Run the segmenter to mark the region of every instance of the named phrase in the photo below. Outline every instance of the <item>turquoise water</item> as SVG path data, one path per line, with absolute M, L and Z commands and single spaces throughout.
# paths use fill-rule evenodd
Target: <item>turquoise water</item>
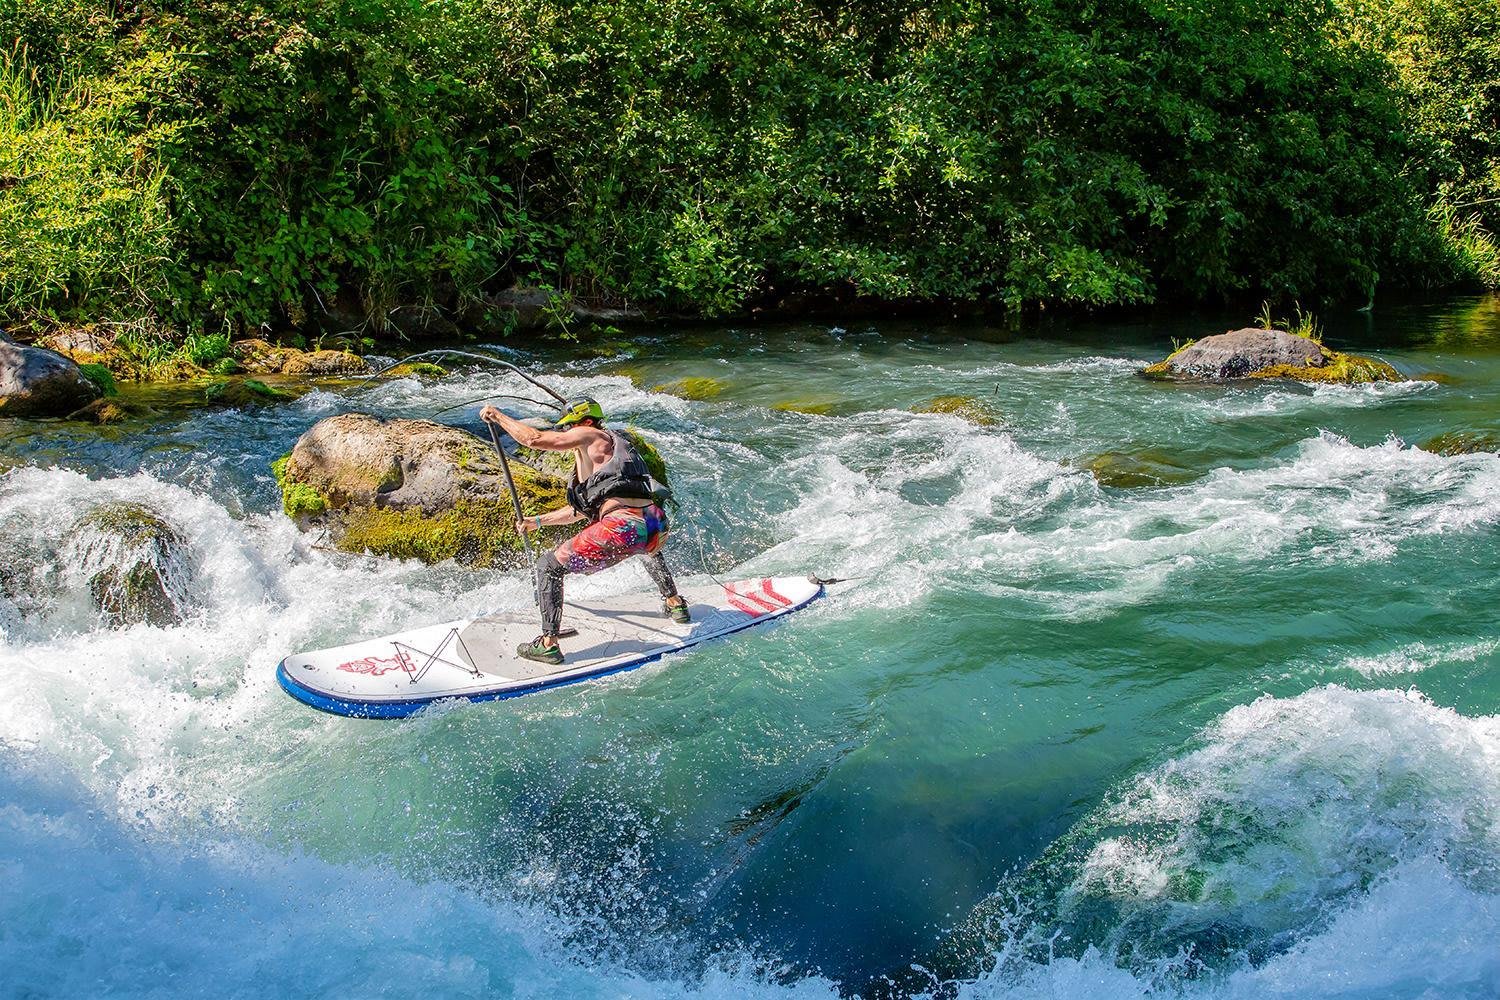
M 1135 324 L 1060 324 L 1019 332 L 892 323 L 665 331 L 582 359 L 556 351 L 512 355 L 650 432 L 670 461 L 682 505 L 668 555 L 683 573 L 804 573 L 855 578 L 789 621 L 619 677 L 504 703 L 442 709 L 405 723 L 367 723 L 313 714 L 276 689 L 273 666 L 286 653 L 531 600 L 524 576 L 347 556 L 321 548 L 282 517 L 267 465 L 317 419 L 349 408 L 411 417 L 521 383 L 473 368 L 253 412 L 170 410 L 119 431 L 0 421 L 10 473 L 0 480 L 0 528 L 8 548 L 0 617 L 0 963 L 8 995 L 202 993 L 233 982 L 237 995 L 862 996 L 1493 996 L 1500 988 L 1500 456 L 1436 456 L 1413 446 L 1446 430 L 1500 430 L 1500 307 L 1491 299 L 1335 317 L 1329 342 L 1372 350 L 1405 372 L 1443 377 L 1379 387 L 1165 386 L 1135 374 L 1181 339 L 1225 328 L 1234 316 Z M 186 538 L 184 624 L 110 629 L 91 610 L 73 525 L 90 507 L 117 498 L 150 505 Z M 1101 486 L 1087 467 L 1101 453 L 1144 455 L 1172 469 L 1167 486 Z M 992 428 L 910 409 L 942 395 L 970 395 L 998 416 Z M 599 597 L 648 586 L 629 565 L 571 585 L 569 595 Z M 719 379 L 718 395 L 692 402 L 648 390 L 681 378 Z

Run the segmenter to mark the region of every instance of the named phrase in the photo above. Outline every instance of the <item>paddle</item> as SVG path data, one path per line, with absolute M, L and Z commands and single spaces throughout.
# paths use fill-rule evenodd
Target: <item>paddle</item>
M 520 529 L 520 522 L 524 521 L 524 516 L 510 467 L 508 458 L 502 448 L 495 425 L 486 421 L 493 446 L 499 458 L 504 478 L 512 503 L 518 525 L 518 533 L 529 564 L 535 566 L 535 560 L 526 532 Z M 539 605 L 539 595 L 534 571 L 532 577 L 534 602 Z

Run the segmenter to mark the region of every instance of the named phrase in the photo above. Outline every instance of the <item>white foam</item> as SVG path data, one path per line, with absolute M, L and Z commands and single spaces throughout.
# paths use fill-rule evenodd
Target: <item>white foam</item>
M 1471 663 L 1483 657 L 1492 656 L 1500 646 L 1500 640 L 1489 640 L 1484 642 L 1454 644 L 1417 642 L 1408 644 L 1386 653 L 1370 656 L 1351 656 L 1339 663 L 1338 668 L 1352 670 L 1370 678 L 1382 676 L 1419 673 L 1445 663 Z
M 1104 817 L 1105 825 L 1126 829 L 1095 844 L 1081 869 L 1075 901 L 1102 894 L 1130 908 L 1160 909 L 1161 917 L 1197 926 L 1229 921 L 1265 937 L 1307 931 L 1330 905 L 1345 905 L 1360 893 L 1362 883 L 1388 876 L 1400 862 L 1442 858 L 1457 878 L 1480 877 L 1478 888 L 1496 891 L 1492 870 L 1500 858 L 1500 717 L 1469 719 L 1433 704 L 1415 692 L 1358 692 L 1331 685 L 1287 700 L 1266 696 L 1230 711 L 1206 733 L 1202 747 L 1138 778 Z
M 1229 422 L 1264 416 L 1284 416 L 1310 412 L 1320 412 L 1377 407 L 1387 403 L 1411 398 L 1435 390 L 1437 384 L 1429 381 L 1402 381 L 1391 383 L 1371 383 L 1354 385 L 1324 384 L 1291 388 L 1268 383 L 1263 386 L 1236 386 L 1215 397 L 1198 394 L 1186 398 L 1212 420 Z
M 378 864 L 338 866 L 291 852 L 276 853 L 235 838 L 198 836 L 161 843 L 109 819 L 66 783 L 42 777 L 45 764 L 17 772 L 13 754 L 0 748 L 0 974 L 6 994 L 29 996 L 207 996 L 229 991 L 243 997 L 400 995 L 629 998 L 837 997 L 832 985 L 814 978 L 779 986 L 747 958 L 732 955 L 685 979 L 655 979 L 572 953 L 560 943 L 569 928 L 531 909 L 487 899 L 439 881 L 415 881 Z

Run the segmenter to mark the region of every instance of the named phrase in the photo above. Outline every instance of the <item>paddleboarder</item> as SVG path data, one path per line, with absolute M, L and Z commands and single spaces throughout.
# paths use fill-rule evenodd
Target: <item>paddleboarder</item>
M 663 613 L 679 624 L 692 620 L 660 550 L 670 528 L 662 503 L 670 496 L 664 485 L 655 480 L 627 436 L 605 428 L 602 407 L 595 399 L 582 397 L 568 401 L 552 430 L 538 430 L 508 416 L 492 405 L 482 408 L 479 417 L 498 426 L 523 447 L 546 451 L 572 451 L 575 467 L 568 486 L 568 506 L 516 522 L 518 532 L 526 534 L 546 526 L 566 526 L 586 519 L 590 525 L 571 538 L 538 557 L 535 570 L 542 632 L 535 641 L 517 646 L 518 656 L 553 665 L 564 662 L 559 644 L 564 576 L 569 573 L 592 573 L 638 555 L 663 597 Z

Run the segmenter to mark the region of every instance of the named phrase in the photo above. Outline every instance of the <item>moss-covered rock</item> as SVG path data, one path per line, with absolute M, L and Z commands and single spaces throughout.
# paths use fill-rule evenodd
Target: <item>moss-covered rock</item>
M 1422 450 L 1445 456 L 1453 456 L 1489 452 L 1500 453 L 1500 432 L 1484 431 L 1485 432 L 1457 431 L 1440 434 L 1429 439 L 1420 446 Z
M 107 366 L 99 363 L 86 363 L 79 365 L 79 371 L 99 388 L 103 395 L 107 397 L 112 397 L 118 395 L 118 388 L 115 378 Z
M 407 377 L 424 377 L 440 378 L 448 376 L 448 371 L 439 365 L 423 361 L 416 361 L 401 364 L 387 371 L 386 375 L 392 378 Z
M 271 386 L 262 381 L 251 378 L 226 378 L 209 384 L 204 390 L 204 402 L 211 406 L 241 409 L 254 406 L 293 400 L 297 398 L 295 394 Z
M 323 419 L 302 436 L 288 455 L 274 467 L 286 512 L 305 526 L 316 523 L 327 529 L 339 549 L 435 562 L 452 558 L 471 566 L 516 565 L 521 561 L 519 540 L 501 466 L 489 442 L 458 428 L 421 420 L 384 420 L 356 412 Z M 566 481 L 560 476 L 513 461 L 510 466 L 525 515 L 536 515 L 566 505 Z M 562 536 L 563 531 L 544 531 L 541 542 Z
M 88 589 L 99 611 L 113 627 L 144 623 L 165 627 L 182 622 L 188 602 L 186 580 L 188 572 L 186 545 L 180 534 L 158 514 L 143 504 L 123 502 L 102 505 L 87 513 L 72 530 L 69 548 L 70 557 L 81 562 L 89 574 Z
M 1304 382 L 1350 384 L 1403 381 L 1403 376 L 1389 364 L 1379 360 L 1335 351 L 1308 337 L 1273 329 L 1246 328 L 1203 338 L 1181 347 L 1167 358 L 1144 369 L 1142 374 L 1156 378 L 1192 378 L 1217 380 L 1247 378 L 1288 378 Z
M 1088 459 L 1084 464 L 1100 485 L 1113 488 L 1126 489 L 1148 488 L 1182 484 L 1197 478 L 1196 473 L 1178 464 L 1172 457 L 1161 452 L 1147 450 L 1132 452 L 1105 452 Z
M 250 338 L 234 342 L 231 347 L 232 355 L 246 372 L 257 374 L 275 374 L 280 373 L 288 358 L 300 352 L 294 349 L 272 344 L 260 338 Z
M 956 416 L 978 426 L 985 427 L 998 425 L 1000 421 L 997 415 L 990 406 L 974 397 L 958 395 L 947 395 L 936 397 L 912 408 L 911 412 L 916 413 L 946 414 Z
M 320 377 L 366 374 L 369 370 L 368 364 L 363 359 L 349 351 L 320 350 L 311 352 L 295 352 L 286 358 L 281 369 L 281 374 Z
M 723 381 L 710 377 L 695 376 L 682 378 L 654 386 L 653 391 L 692 401 L 708 401 L 718 397 L 726 390 L 727 386 Z
M 120 423 L 132 417 L 145 415 L 149 411 L 139 406 L 123 402 L 117 397 L 105 397 L 93 401 L 67 415 L 67 419 L 101 425 Z
M 325 496 L 312 487 L 288 479 L 286 469 L 291 457 L 289 452 L 272 462 L 271 471 L 281 492 L 283 512 L 289 517 L 299 522 L 322 515 L 328 508 L 328 501 Z
M 1381 382 L 1403 382 L 1403 377 L 1393 366 L 1377 359 L 1334 351 L 1326 351 L 1326 361 L 1320 366 L 1277 365 L 1250 373 L 1248 377 L 1257 379 L 1288 378 L 1309 383 L 1359 384 Z

